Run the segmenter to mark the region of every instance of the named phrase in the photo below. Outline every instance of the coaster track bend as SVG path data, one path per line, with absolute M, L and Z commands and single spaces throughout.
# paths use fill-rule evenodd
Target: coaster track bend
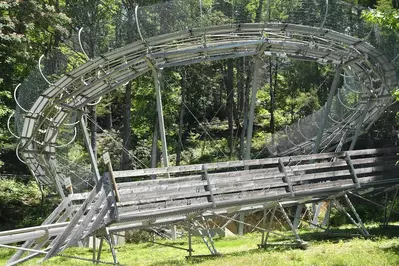
M 247 23 L 233 29 L 231 25 L 225 25 L 182 31 L 150 38 L 144 41 L 139 41 L 97 57 L 62 77 L 43 92 L 30 109 L 25 117 L 19 145 L 19 152 L 33 174 L 37 179 L 46 184 L 54 183 L 56 172 L 55 154 L 57 147 L 56 141 L 60 126 L 72 112 L 83 111 L 84 107 L 127 82 L 138 77 L 151 70 L 225 59 L 266 54 L 298 60 L 313 61 L 323 64 L 333 64 L 354 76 L 363 88 L 356 113 L 352 115 L 346 126 L 353 129 L 361 124 L 363 129 L 367 129 L 384 111 L 393 101 L 391 92 L 397 84 L 395 68 L 384 54 L 363 40 L 330 30 L 300 25 L 276 23 Z M 286 155 L 312 148 L 315 138 L 310 138 L 302 143 L 298 143 L 293 147 L 277 152 L 278 155 Z M 328 145 L 324 140 L 330 138 L 334 131 L 342 129 L 344 125 L 336 121 L 323 133 L 320 147 Z M 206 35 L 206 45 L 202 42 Z

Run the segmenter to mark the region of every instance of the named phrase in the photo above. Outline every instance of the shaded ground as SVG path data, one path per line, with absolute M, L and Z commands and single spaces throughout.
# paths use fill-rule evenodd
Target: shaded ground
M 357 233 L 356 229 L 350 227 L 331 230 L 336 233 L 347 234 L 338 236 L 328 236 L 320 232 L 307 230 L 301 230 L 301 237 L 305 240 L 310 242 L 310 246 L 305 250 L 286 247 L 271 247 L 265 250 L 257 248 L 261 237 L 260 233 L 247 234 L 243 237 L 219 238 L 215 239 L 216 247 L 225 256 L 214 258 L 208 258 L 185 260 L 187 252 L 149 243 L 122 246 L 117 248 L 119 261 L 124 265 L 219 265 L 341 265 L 399 265 L 399 228 L 382 229 L 376 226 L 369 226 L 369 231 L 373 236 L 367 239 L 348 235 Z M 92 265 L 91 263 L 62 257 L 55 257 L 43 265 L 61 265 L 65 266 Z M 91 258 L 91 249 L 69 249 L 65 254 Z M 202 243 L 200 239 L 194 238 L 193 243 L 194 254 L 208 254 L 206 247 Z M 4 264 L 14 252 L 10 250 L 0 249 L 0 264 Z M 161 241 L 163 242 L 186 248 L 187 244 L 186 238 L 176 241 Z M 111 261 L 109 250 L 105 249 L 102 260 Z M 273 241 L 280 242 L 284 239 L 271 237 Z M 24 265 L 33 265 L 31 262 Z

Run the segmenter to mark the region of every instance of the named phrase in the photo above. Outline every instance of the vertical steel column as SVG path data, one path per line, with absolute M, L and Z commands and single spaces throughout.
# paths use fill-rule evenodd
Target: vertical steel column
M 277 208 L 277 204 L 273 209 L 268 226 L 265 239 L 264 240 L 262 243 L 264 249 L 265 247 L 266 249 L 266 247 L 269 237 L 271 231 L 272 225 L 275 215 Z M 262 233 L 262 237 L 263 238 L 263 235 Z
M 315 206 L 313 219 L 312 221 L 312 225 L 311 223 L 310 228 L 314 228 L 319 225 L 318 220 L 318 218 L 321 210 L 322 204 L 322 202 L 320 202 Z
M 393 210 L 396 200 L 398 193 L 398 191 L 399 189 L 396 189 L 393 199 L 391 202 L 391 204 L 388 215 L 386 218 L 385 222 L 385 226 L 389 226 L 388 225 L 390 219 L 391 213 L 392 215 Z
M 115 244 L 113 236 L 110 233 L 107 227 L 105 228 L 106 232 L 106 236 L 105 236 L 110 248 L 114 263 L 115 264 L 119 264 L 117 257 L 116 251 L 115 248 Z
M 101 254 L 103 245 L 104 237 L 101 237 L 100 240 L 98 251 L 97 257 L 97 261 L 99 261 L 101 258 Z M 98 265 L 98 262 L 97 263 Z
M 363 125 L 363 121 L 364 121 L 369 109 L 371 102 L 371 100 L 369 100 L 366 104 L 366 105 L 361 116 L 359 118 L 357 122 L 357 126 L 354 137 L 353 137 L 349 150 L 353 150 L 356 143 L 357 139 L 359 136 Z
M 189 257 L 193 256 L 192 255 L 193 250 L 192 249 L 192 241 L 191 226 L 191 221 L 189 221 L 188 224 L 188 244 L 189 248 L 188 246 Z
M 154 67 L 152 70 L 153 78 L 154 79 L 156 96 L 157 110 L 159 126 L 159 130 L 162 144 L 163 156 L 163 166 L 168 168 L 169 164 L 167 146 L 165 129 L 163 111 L 163 107 L 162 102 L 160 78 L 161 74 L 159 70 Z
M 246 149 L 245 151 L 244 160 L 249 160 L 250 158 L 251 152 L 251 148 L 253 131 L 254 115 L 256 103 L 256 99 L 258 88 L 259 72 L 261 60 L 260 55 L 255 56 L 254 74 L 252 84 L 252 91 L 250 109 L 248 124 L 247 135 Z M 245 169 L 248 170 L 249 166 L 245 166 Z
M 304 204 L 299 204 L 297 207 L 293 223 L 294 228 L 297 229 L 300 223 L 302 211 L 304 206 Z
M 244 232 L 244 226 L 243 222 L 245 222 L 245 215 L 244 213 L 240 213 L 239 218 L 240 224 L 239 222 L 238 229 L 238 235 L 243 236 Z
M 331 200 L 330 202 L 329 200 L 327 210 L 325 214 L 324 220 L 323 221 L 322 226 L 326 226 L 327 228 L 326 232 L 328 233 L 328 232 L 330 228 L 330 217 L 332 205 L 333 204 Z
M 94 152 L 93 152 L 89 135 L 87 129 L 84 117 L 82 113 L 81 112 L 80 120 L 80 124 L 83 134 L 84 140 L 86 147 L 86 148 L 89 152 L 90 159 L 92 167 L 93 170 L 96 177 L 96 183 L 98 183 L 100 181 L 101 177 L 99 171 L 97 162 L 97 158 L 95 158 Z
M 342 70 L 342 66 L 341 65 L 337 67 L 334 78 L 333 83 L 330 89 L 330 92 L 326 105 L 323 115 L 323 119 L 317 136 L 315 142 L 313 150 L 313 153 L 318 153 L 320 145 L 324 131 L 326 124 L 329 118 L 328 117 L 329 114 L 331 109 L 333 99 L 336 91 L 339 84 Z
M 97 246 L 96 241 L 96 234 L 94 233 L 92 237 L 92 242 L 93 248 L 92 253 L 93 251 L 92 255 L 93 261 L 96 260 L 96 244 Z

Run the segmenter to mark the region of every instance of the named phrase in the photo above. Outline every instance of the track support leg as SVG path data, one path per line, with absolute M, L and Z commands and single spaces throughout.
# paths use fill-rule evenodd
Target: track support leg
M 384 224 L 383 224 L 385 227 L 388 226 L 391 215 L 393 211 L 394 206 L 397 198 L 398 192 L 398 188 L 395 192 L 394 196 L 391 202 L 389 209 L 389 212 L 388 209 L 385 209 L 384 222 Z M 386 199 L 386 204 L 387 202 L 387 197 Z M 388 195 L 387 193 L 386 195 Z
M 273 209 L 271 213 L 271 214 L 268 226 L 267 227 L 267 231 L 262 231 L 262 238 L 261 243 L 259 246 L 259 247 L 263 247 L 265 249 L 267 246 L 268 238 L 269 238 L 272 225 L 275 215 L 277 208 L 277 204 Z M 264 227 L 266 227 L 266 219 L 267 217 L 266 212 L 265 210 L 264 221 Z
M 282 213 L 285 219 L 292 231 L 298 243 L 302 243 L 303 242 L 299 236 L 297 230 L 293 225 L 290 219 L 283 206 L 279 203 L 279 206 L 278 204 L 281 213 Z

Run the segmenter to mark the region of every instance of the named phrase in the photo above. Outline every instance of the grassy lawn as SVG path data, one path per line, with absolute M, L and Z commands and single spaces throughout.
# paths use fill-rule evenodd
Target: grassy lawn
M 367 239 L 352 237 L 328 238 L 319 232 L 305 230 L 301 231 L 301 237 L 310 243 L 309 247 L 305 250 L 283 247 L 271 247 L 265 250 L 256 248 L 260 241 L 261 233 L 248 234 L 242 237 L 215 238 L 216 249 L 225 256 L 214 258 L 207 258 L 186 260 L 184 256 L 188 255 L 186 251 L 149 243 L 139 244 L 127 244 L 123 246 L 117 247 L 118 257 L 122 265 L 215 265 L 219 266 L 226 265 L 344 265 L 399 265 L 399 228 L 386 230 L 374 227 L 369 230 L 374 237 Z M 42 265 L 50 265 L 75 266 L 84 265 L 92 265 L 92 263 L 63 257 L 55 257 Z M 68 250 L 63 254 L 91 258 L 91 250 L 87 248 L 73 248 Z M 193 238 L 194 255 L 209 254 L 205 246 L 199 238 Z M 0 265 L 4 265 L 7 259 L 13 254 L 13 250 L 0 249 Z M 163 243 L 172 244 L 180 247 L 187 248 L 187 238 L 175 241 L 158 241 Z M 103 252 L 102 259 L 106 261 L 113 261 L 109 251 L 106 247 Z M 339 232 L 356 232 L 352 229 L 341 228 Z M 23 265 L 32 265 L 36 261 L 31 261 Z

